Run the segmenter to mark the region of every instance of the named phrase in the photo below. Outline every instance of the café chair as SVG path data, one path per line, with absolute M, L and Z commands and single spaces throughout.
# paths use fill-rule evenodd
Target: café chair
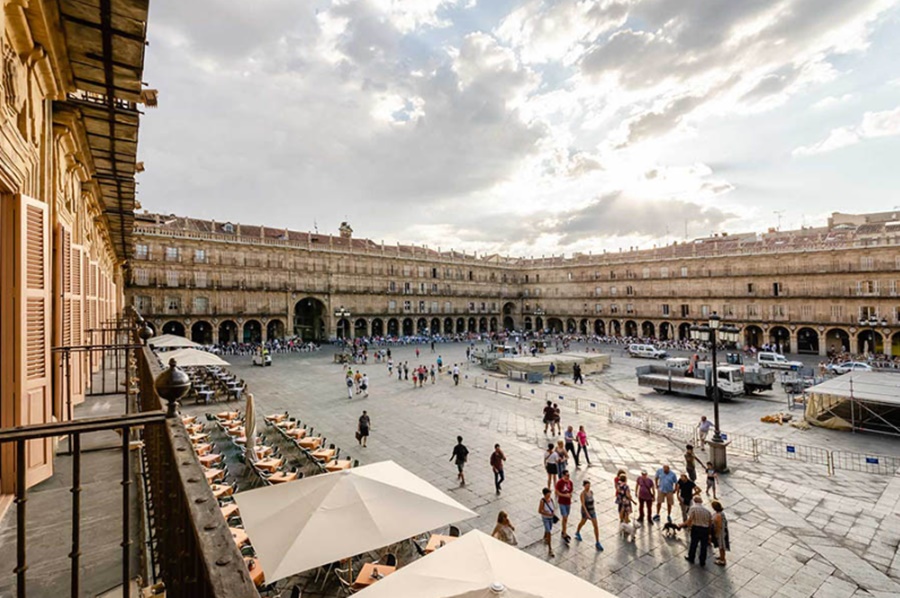
M 453 525 L 449 525 L 449 533 L 448 535 L 452 537 L 458 537 L 460 536 L 460 532 L 459 528 Z

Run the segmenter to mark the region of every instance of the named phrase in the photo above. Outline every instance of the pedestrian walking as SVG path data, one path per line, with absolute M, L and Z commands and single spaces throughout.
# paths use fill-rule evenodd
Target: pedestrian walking
M 549 366 L 549 377 L 551 381 L 555 379 L 556 372 L 556 368 L 555 363 L 551 362 Z M 533 354 L 537 350 L 533 348 Z
M 599 540 L 599 533 L 598 524 L 593 493 L 591 489 L 591 484 L 589 480 L 583 480 L 583 489 L 580 496 L 581 508 L 581 516 L 582 518 L 577 527 L 575 537 L 577 541 L 583 541 L 580 532 L 583 527 L 589 520 L 592 524 L 595 536 L 595 548 L 601 552 L 603 548 Z
M 679 480 L 676 484 L 677 491 L 682 514 L 682 521 L 685 522 L 695 494 L 696 484 L 691 480 L 689 478 L 687 474 L 682 473 Z
M 368 390 L 369 386 L 369 379 L 367 374 L 363 374 L 360 384 L 361 391 L 364 393 L 364 398 L 369 396 Z
M 700 446 L 701 450 L 705 450 L 705 446 L 707 442 L 706 439 L 713 424 L 708 420 L 706 416 L 701 416 L 700 421 L 697 426 L 697 429 L 700 442 Z
M 583 379 L 582 372 L 580 364 L 575 363 L 573 367 L 573 383 L 579 383 L 583 385 Z
M 689 509 L 687 519 L 679 528 L 690 527 L 690 545 L 688 555 L 684 558 L 693 565 L 699 548 L 699 563 L 702 568 L 705 564 L 708 548 L 710 541 L 709 536 L 710 526 L 712 522 L 712 515 L 708 509 L 702 504 L 702 497 L 696 496 L 693 500 L 693 506 Z
M 510 545 L 515 546 L 518 544 L 515 534 L 515 528 L 510 521 L 506 512 L 501 510 L 498 514 L 497 522 L 491 535 L 495 538 Z
M 431 383 L 435 385 L 436 379 L 436 368 L 434 364 L 432 364 L 430 370 L 430 375 Z
M 638 523 L 644 522 L 645 508 L 648 521 L 652 525 L 653 521 L 652 512 L 653 501 L 655 497 L 655 487 L 653 479 L 650 478 L 646 470 L 642 470 L 641 475 L 637 478 L 635 486 L 635 493 L 638 497 L 639 511 Z
M 359 444 L 363 447 L 367 447 L 367 438 L 369 434 L 371 422 L 370 418 L 366 410 L 363 410 L 362 415 L 359 417 L 358 422 L 357 439 Z
M 402 381 L 403 375 L 403 364 L 398 361 L 397 367 L 398 377 L 398 381 Z
M 417 347 L 415 350 L 415 353 L 417 360 L 420 356 L 420 349 Z
M 408 380 L 409 378 L 409 368 L 408 361 L 404 361 L 403 367 L 404 379 L 404 380 Z
M 686 471 L 691 481 L 696 482 L 697 477 L 696 468 L 698 463 L 702 465 L 702 463 L 693 452 L 693 446 L 688 443 L 684 456 L 686 467 Z
M 712 462 L 707 462 L 706 469 L 707 480 L 706 481 L 706 493 L 708 497 L 711 489 L 713 499 L 717 499 L 716 493 L 718 474 L 713 466 Z
M 561 475 L 568 470 L 568 459 L 566 450 L 564 444 L 564 440 L 558 440 L 557 443 L 556 450 L 558 457 L 557 462 L 557 466 L 559 475 Z
M 715 562 L 716 565 L 726 566 L 726 551 L 730 551 L 730 541 L 727 521 L 722 504 L 715 499 L 711 504 L 713 510 L 712 523 L 710 530 L 712 543 L 718 550 L 718 557 Z
M 452 372 L 452 376 L 454 381 L 454 385 L 457 386 L 459 385 L 460 376 L 460 372 L 459 368 L 457 364 L 454 364 L 453 367 Z
M 358 369 L 354 374 L 354 383 L 356 390 L 356 394 L 360 394 L 361 393 L 360 384 L 361 386 L 362 375 Z
M 548 428 L 553 424 L 554 420 L 554 413 L 553 406 L 552 402 L 548 400 L 543 410 L 543 422 L 545 427 L 544 430 L 545 436 L 548 432 Z
M 505 455 L 501 449 L 499 444 L 495 444 L 494 449 L 490 458 L 490 462 L 494 476 L 495 488 L 496 494 L 500 494 L 502 484 L 505 480 L 504 466 L 504 462 L 506 459 Z
M 657 493 L 656 504 L 656 514 L 653 519 L 659 522 L 661 505 L 665 500 L 667 507 L 667 521 L 671 522 L 671 514 L 674 498 L 675 486 L 678 480 L 678 476 L 671 470 L 669 465 L 666 464 L 656 471 L 655 480 Z
M 393 370 L 393 364 L 392 360 L 389 359 L 388 361 L 388 365 L 389 377 L 392 376 Z
M 547 475 L 547 487 L 551 488 L 555 487 L 556 480 L 559 473 L 558 464 L 558 454 L 553 443 L 548 443 L 548 448 L 544 455 L 544 462 Z
M 347 389 L 348 394 L 348 398 L 351 399 L 353 398 L 353 390 L 354 384 L 353 379 L 351 376 L 347 376 L 345 382 Z
M 442 371 L 443 362 L 442 357 L 441 355 L 438 355 L 436 362 L 437 364 L 438 372 L 441 373 Z
M 633 504 L 637 504 L 632 496 L 627 481 L 627 474 L 623 472 L 618 477 L 616 487 L 616 495 L 615 502 L 617 505 L 620 523 L 625 522 L 630 522 L 630 516 L 633 510 Z
M 573 491 L 573 485 L 568 471 L 564 471 L 555 486 L 556 498 L 559 509 L 562 524 L 561 528 L 563 540 L 568 544 L 572 538 L 567 533 L 567 524 L 571 506 L 571 499 Z
M 561 430 L 561 413 L 560 408 L 557 403 L 553 403 L 553 421 L 551 425 L 551 433 L 555 435 L 560 434 Z
M 577 443 L 578 441 L 578 451 L 576 455 L 576 466 L 579 458 L 583 450 L 585 460 L 588 466 L 591 466 L 588 450 L 588 439 L 583 425 L 579 425 L 579 429 L 576 435 Z
M 457 436 L 457 444 L 454 448 L 451 455 L 450 461 L 455 461 L 458 471 L 457 477 L 460 482 L 460 487 L 465 485 L 464 469 L 469 452 L 463 443 L 463 439 L 462 436 Z
M 541 516 L 544 530 L 544 540 L 548 549 L 548 556 L 552 559 L 555 555 L 552 549 L 551 538 L 553 525 L 558 519 L 555 513 L 555 505 L 551 496 L 551 490 L 545 487 L 542 491 L 542 498 L 539 507 L 538 512 Z
M 571 454 L 573 459 L 574 459 L 576 468 L 580 467 L 579 459 L 575 447 L 575 441 L 576 443 L 574 428 L 570 424 L 564 433 L 565 450 Z

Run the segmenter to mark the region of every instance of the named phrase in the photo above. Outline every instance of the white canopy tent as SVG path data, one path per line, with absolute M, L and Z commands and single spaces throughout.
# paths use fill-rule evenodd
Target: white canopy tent
M 393 598 L 409 596 L 421 598 L 615 598 L 615 596 L 562 569 L 558 568 L 519 549 L 499 541 L 475 529 L 457 540 L 383 578 L 357 594 L 365 598 Z
M 229 366 L 229 363 L 217 356 L 209 352 L 192 348 L 186 348 L 167 352 L 159 355 L 160 359 L 167 364 L 173 358 L 179 367 L 219 366 Z
M 883 372 L 871 372 L 857 371 L 841 375 L 806 389 L 805 421 L 813 425 L 835 429 L 869 431 L 900 435 L 900 375 Z
M 285 484 L 265 487 L 234 495 L 246 529 L 269 581 L 275 581 L 294 574 L 405 540 L 420 533 L 474 517 L 476 513 L 460 504 L 435 487 L 390 460 L 342 471 L 314 476 Z
M 201 345 L 184 337 L 170 334 L 164 334 L 157 337 L 154 337 L 148 340 L 148 344 L 152 347 L 157 349 L 162 348 L 199 348 Z

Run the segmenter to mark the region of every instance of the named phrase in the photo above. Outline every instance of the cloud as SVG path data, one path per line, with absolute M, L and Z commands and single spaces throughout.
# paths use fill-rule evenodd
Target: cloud
M 853 93 L 848 93 L 838 96 L 827 96 L 811 105 L 812 109 L 821 110 L 829 109 L 842 104 L 848 103 L 857 99 L 857 95 Z
M 900 135 L 900 107 L 891 110 L 879 112 L 866 112 L 858 125 L 833 129 L 825 139 L 811 145 L 798 147 L 793 152 L 793 156 L 808 156 L 825 153 L 860 143 L 868 139 Z

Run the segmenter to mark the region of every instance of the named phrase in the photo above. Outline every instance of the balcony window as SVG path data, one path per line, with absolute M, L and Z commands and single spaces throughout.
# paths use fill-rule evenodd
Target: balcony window
M 166 261 L 178 261 L 179 251 L 177 247 L 165 247 L 165 257 Z
M 149 246 L 145 244 L 135 244 L 135 259 L 141 260 L 145 260 L 149 259 Z
M 166 271 L 166 281 L 168 287 L 179 287 L 179 275 L 178 271 L 173 271 L 169 270 L 171 271 Z
M 200 315 L 207 314 L 209 309 L 209 301 L 207 297 L 195 297 L 193 300 L 193 313 Z

